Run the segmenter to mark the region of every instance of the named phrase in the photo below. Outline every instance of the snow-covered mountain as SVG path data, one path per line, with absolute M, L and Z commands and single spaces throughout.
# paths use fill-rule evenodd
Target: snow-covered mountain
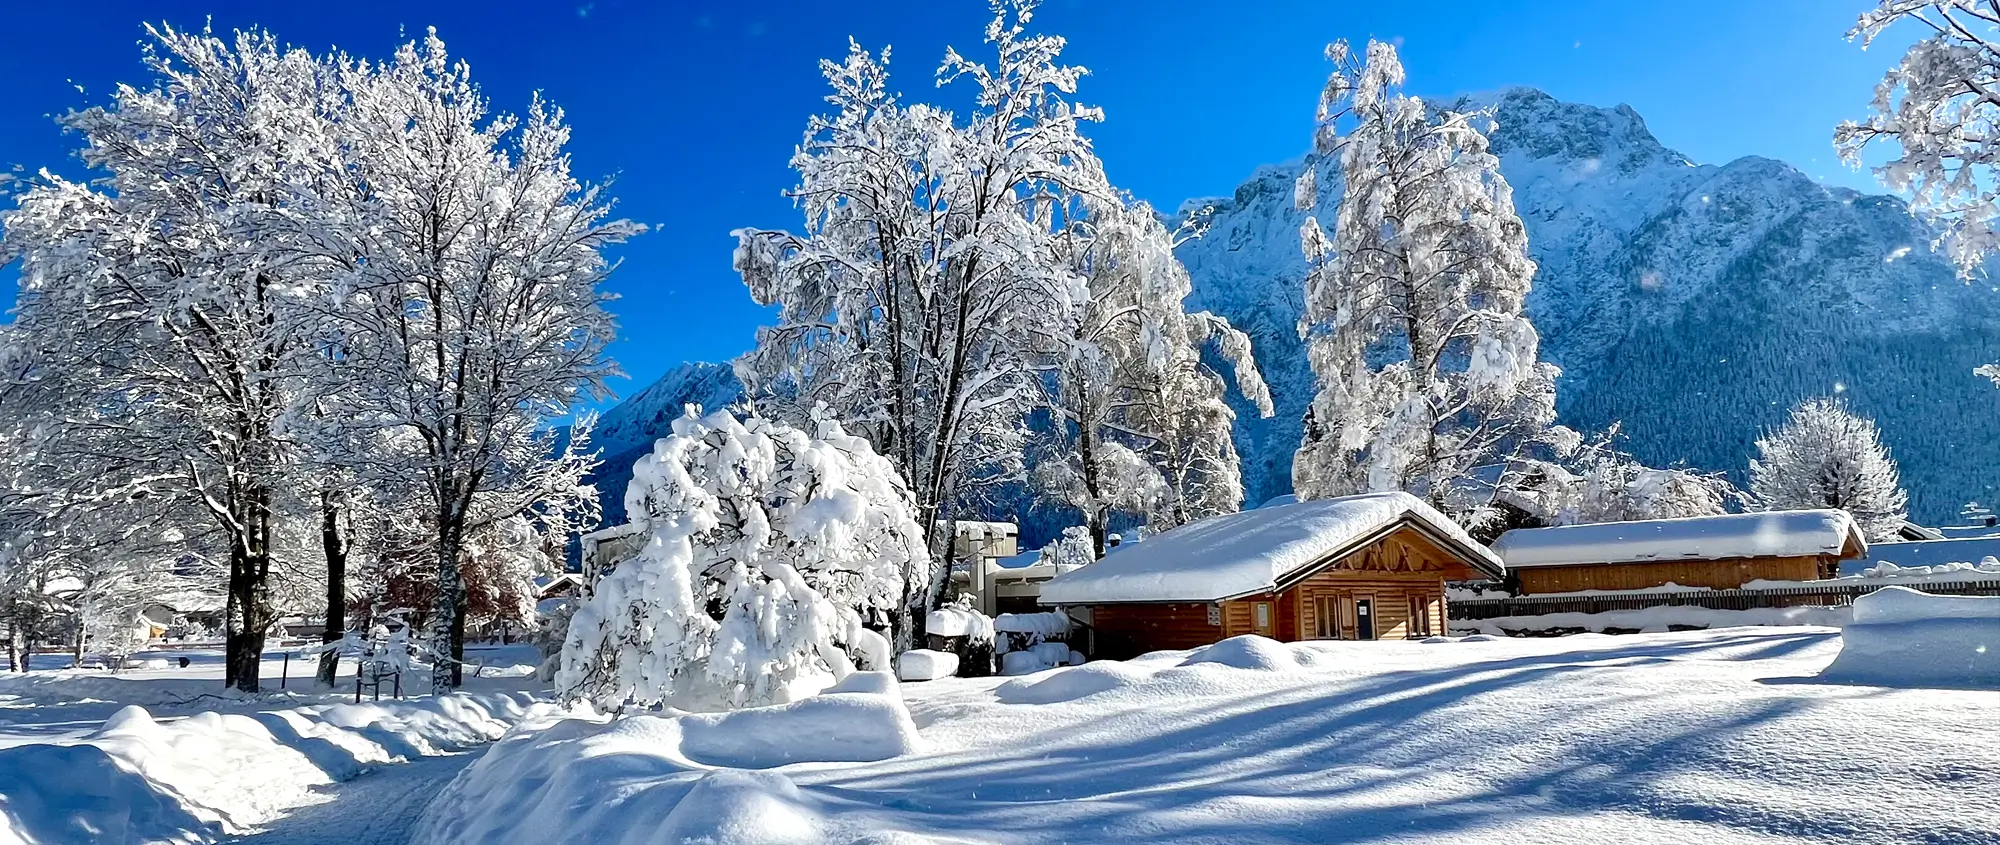
M 681 364 L 644 389 L 601 414 L 591 437 L 601 449 L 602 463 L 592 479 L 604 509 L 604 525 L 624 523 L 624 494 L 632 476 L 633 464 L 652 447 L 654 440 L 671 432 L 671 422 L 682 415 L 687 404 L 697 404 L 709 411 L 733 403 L 743 390 L 728 364 L 696 362 Z
M 1594 430 L 1621 419 L 1633 450 L 1652 465 L 1679 462 L 1742 473 L 1759 429 L 1774 424 L 1801 398 L 1839 393 L 1879 422 L 1910 487 L 1913 516 L 1936 523 L 1969 499 L 1991 500 L 2000 463 L 2000 394 L 1971 368 L 2000 358 L 2000 294 L 1989 283 L 1965 284 L 1928 247 L 1932 234 L 1896 198 L 1825 187 L 1783 162 L 1749 156 L 1724 165 L 1697 165 L 1659 143 L 1634 110 L 1563 103 L 1530 88 L 1463 100 L 1454 107 L 1495 106 L 1498 126 L 1492 138 L 1540 266 L 1528 307 L 1543 336 L 1543 355 L 1563 368 L 1558 404 L 1566 424 Z M 1260 421 L 1239 407 L 1239 433 L 1252 503 L 1289 490 L 1289 465 L 1312 384 L 1296 333 L 1304 270 L 1291 187 L 1302 166 L 1321 166 L 1319 214 L 1332 216 L 1342 185 L 1331 163 L 1300 161 L 1261 169 L 1228 198 L 1189 203 L 1216 207 L 1211 230 L 1180 250 L 1197 287 L 1195 306 L 1220 312 L 1250 333 L 1278 404 L 1277 417 Z
M 1594 431 L 1621 419 L 1632 450 L 1653 466 L 1678 462 L 1742 475 L 1759 430 L 1777 423 L 1798 399 L 1839 393 L 1878 421 L 1910 487 L 1912 515 L 1933 525 L 1950 519 L 1967 500 L 1993 501 L 2000 472 L 2000 391 L 1970 371 L 2000 358 L 2000 295 L 1990 283 L 1965 284 L 1929 249 L 1930 229 L 1910 216 L 1901 200 L 1820 185 L 1785 163 L 1751 156 L 1723 165 L 1697 165 L 1657 141 L 1634 110 L 1563 103 L 1530 88 L 1462 100 L 1455 107 L 1494 106 L 1499 127 L 1492 136 L 1540 267 L 1528 308 L 1542 334 L 1544 357 L 1563 367 L 1558 404 L 1565 423 Z M 1266 421 L 1239 405 L 1238 444 L 1243 453 L 1250 506 L 1290 490 L 1290 464 L 1312 383 L 1296 333 L 1304 269 L 1292 192 L 1302 161 L 1260 169 L 1229 198 L 1189 203 L 1216 207 L 1211 230 L 1179 251 L 1196 282 L 1192 306 L 1222 313 L 1251 334 L 1279 411 Z M 598 483 L 609 520 L 622 520 L 622 496 L 631 464 L 691 401 L 713 408 L 734 400 L 741 388 L 725 364 L 685 364 L 602 416 L 597 436 L 607 459 Z M 1319 214 L 1331 216 L 1342 183 L 1329 162 L 1321 166 Z

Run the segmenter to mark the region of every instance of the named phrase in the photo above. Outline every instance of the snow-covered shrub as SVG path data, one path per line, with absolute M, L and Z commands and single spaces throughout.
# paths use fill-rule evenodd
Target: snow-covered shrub
M 1059 611 L 1018 614 L 1002 614 L 992 622 L 996 633 L 996 651 L 1003 654 L 1031 649 L 1046 642 L 1066 642 L 1072 626 L 1069 614 Z
M 636 466 L 626 497 L 627 513 L 651 535 L 639 554 L 604 573 L 571 621 L 555 683 L 567 699 L 590 701 L 602 709 L 666 703 L 685 709 L 722 709 L 785 702 L 820 690 L 855 668 L 887 663 L 885 641 L 864 625 L 899 608 L 929 561 L 902 479 L 866 442 L 825 421 L 814 435 L 775 421 L 720 412 L 703 417 L 692 407 Z
M 972 597 L 961 595 L 955 603 L 932 611 L 926 616 L 926 632 L 933 648 L 951 650 L 959 656 L 959 673 L 967 677 L 980 677 L 992 674 L 996 648 L 993 621 L 972 607 Z

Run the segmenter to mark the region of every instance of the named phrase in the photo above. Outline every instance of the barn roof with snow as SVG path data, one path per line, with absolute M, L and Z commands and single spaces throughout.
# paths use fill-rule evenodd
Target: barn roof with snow
M 1301 571 L 1344 556 L 1408 526 L 1491 578 L 1504 577 L 1502 561 L 1442 514 L 1408 493 L 1389 492 L 1268 506 L 1238 513 L 1216 516 L 1180 527 L 1115 551 L 1097 562 L 1058 576 L 1042 586 L 1040 601 L 1046 605 L 1083 605 L 1149 602 L 1211 602 L 1266 592 Z
M 1839 509 L 1761 512 L 1672 519 L 1602 523 L 1507 531 L 1492 546 L 1510 569 L 1585 564 L 1657 562 L 1820 556 L 1856 557 L 1866 554 L 1868 545 L 1849 514 Z

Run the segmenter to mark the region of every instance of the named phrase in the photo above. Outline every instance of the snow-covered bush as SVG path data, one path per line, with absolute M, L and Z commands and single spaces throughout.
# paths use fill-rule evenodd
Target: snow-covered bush
M 1835 399 L 1813 399 L 1796 406 L 1785 423 L 1756 441 L 1759 457 L 1749 463 L 1751 493 L 1762 506 L 1773 509 L 1804 509 L 1835 508 L 1849 512 L 1870 542 L 1893 538 L 1905 519 L 1907 496 L 1900 484 L 1898 471 L 1873 422 L 1855 414 Z
M 1002 614 L 992 622 L 996 633 L 996 651 L 1003 654 L 1032 649 L 1041 644 L 1052 641 L 1067 641 L 1072 626 L 1069 614 L 1059 611 L 1040 613 Z
M 900 607 L 930 563 L 902 481 L 886 460 L 832 422 L 822 422 L 816 435 L 767 419 L 717 412 L 701 418 L 692 407 L 636 466 L 626 497 L 627 512 L 651 534 L 642 551 L 602 575 L 571 621 L 555 683 L 568 700 L 588 700 L 602 709 L 669 703 L 684 709 L 722 709 L 785 702 L 818 691 L 854 669 L 857 657 L 866 666 L 887 663 L 887 644 L 865 626 Z
M 958 672 L 966 677 L 982 677 L 992 673 L 996 648 L 993 621 L 973 607 L 971 596 L 961 595 L 954 603 L 932 611 L 926 617 L 926 632 L 933 648 L 950 648 L 959 658 Z

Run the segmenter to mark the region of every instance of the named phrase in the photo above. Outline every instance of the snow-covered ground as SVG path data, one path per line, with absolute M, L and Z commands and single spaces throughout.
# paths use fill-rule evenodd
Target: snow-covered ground
M 1826 628 L 1742 629 L 1549 639 L 1441 638 L 1425 642 L 1279 644 L 1254 638 L 1013 678 L 951 679 L 900 687 L 919 735 L 906 753 L 869 762 L 785 762 L 736 757 L 727 744 L 692 750 L 686 726 L 671 718 L 549 720 L 502 740 L 433 804 L 415 839 L 426 844 L 588 841 L 654 842 L 699 829 L 730 843 L 1107 842 L 1184 843 L 1819 843 L 2000 843 L 2000 816 L 1985 811 L 2000 786 L 2000 697 L 1996 692 L 1825 684 L 1817 678 L 1841 648 L 1840 632 Z M 895 735 L 884 707 L 855 705 L 855 729 Z M 801 730 L 819 736 L 832 728 L 818 718 Z
M 288 690 L 277 690 L 283 659 L 266 659 L 263 674 L 269 691 L 252 697 L 222 688 L 220 654 L 212 650 L 184 649 L 140 654 L 137 660 L 165 660 L 168 667 L 107 672 L 97 669 L 52 669 L 0 674 L 0 844 L 203 842 L 270 829 L 271 841 L 292 841 L 288 833 L 313 830 L 313 819 L 336 813 L 345 817 L 349 843 L 404 842 L 410 820 L 480 747 L 526 716 L 548 708 L 529 693 L 537 683 L 517 670 L 518 661 L 534 659 L 532 647 L 469 649 L 469 659 L 502 667 L 495 677 L 472 678 L 464 695 L 352 703 L 351 664 L 343 666 L 344 689 L 314 690 L 308 661 L 293 659 Z M 373 773 L 415 763 L 420 768 L 391 780 L 430 779 L 424 788 L 380 787 Z M 356 827 L 383 827 L 388 839 L 354 839 Z M 38 655 L 35 665 L 67 665 L 67 657 Z M 319 808 L 337 802 L 339 811 Z

